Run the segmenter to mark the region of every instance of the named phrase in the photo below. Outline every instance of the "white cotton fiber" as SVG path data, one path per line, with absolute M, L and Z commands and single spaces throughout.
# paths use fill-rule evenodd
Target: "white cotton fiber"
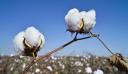
M 79 12 L 79 10 L 75 8 L 74 8 L 70 10 L 69 10 L 66 16 L 65 17 L 65 21 L 67 26 L 67 30 L 71 32 L 80 32 L 81 30 L 81 28 L 83 28 L 83 32 L 86 33 L 87 33 L 95 26 L 96 22 L 96 13 L 94 9 L 87 11 L 83 11 Z M 84 22 L 84 26 L 83 27 L 81 26 Z M 82 21 L 83 18 L 83 23 Z
M 29 45 L 33 47 L 33 46 L 37 47 L 41 46 L 40 47 L 39 49 L 43 47 L 44 46 L 45 38 L 44 40 L 44 35 L 39 32 L 36 28 L 32 27 L 28 27 L 25 31 L 19 32 L 15 37 L 13 41 L 14 45 L 14 47 L 18 52 L 22 53 L 22 50 L 23 52 L 25 47 L 23 43 L 24 38 L 25 40 Z M 41 43 L 42 40 L 42 45 Z
M 92 73 L 94 74 L 104 74 L 102 70 L 98 69 L 97 70 Z
M 83 28 L 85 33 L 88 32 L 95 26 L 96 22 L 95 19 L 96 21 L 96 15 L 95 10 L 89 10 L 88 12 L 81 14 L 84 21 L 84 28 Z
M 19 52 L 19 51 L 23 51 L 24 49 L 24 47 L 23 42 L 22 44 L 24 37 L 23 39 L 24 33 L 25 32 L 19 32 L 15 37 L 13 41 L 14 46 L 15 50 Z
M 91 67 L 86 67 L 85 69 L 86 73 L 87 73 L 91 74 L 92 72 L 92 71 Z
M 28 27 L 25 31 L 25 35 L 24 36 L 27 42 L 28 43 L 32 46 L 38 46 L 40 42 L 41 38 L 41 34 L 36 28 L 32 27 Z
M 67 27 L 69 31 L 74 32 L 79 31 L 80 30 L 80 26 L 81 20 L 79 12 L 76 8 L 74 8 L 70 10 L 69 11 L 65 17 L 65 21 L 68 27 Z

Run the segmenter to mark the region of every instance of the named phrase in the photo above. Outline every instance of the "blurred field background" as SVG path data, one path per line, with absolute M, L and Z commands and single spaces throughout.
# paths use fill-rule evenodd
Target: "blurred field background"
M 80 55 L 72 56 L 51 56 L 48 60 L 42 61 L 40 61 L 34 64 L 26 73 L 27 74 L 93 74 L 93 72 L 97 70 L 98 69 L 99 69 L 105 73 L 103 74 L 127 74 L 127 73 L 119 71 L 116 67 L 113 66 L 113 67 L 109 65 L 108 60 L 107 62 L 108 57 L 99 57 L 95 55 L 93 55 L 89 53 L 84 56 L 78 56 Z M 0 73 L 3 74 L 22 74 L 22 73 L 27 66 L 27 65 L 31 63 L 29 62 L 33 59 L 31 57 L 19 56 L 0 56 Z M 91 68 L 92 73 L 88 73 L 90 72 L 90 69 L 88 70 L 87 68 Z

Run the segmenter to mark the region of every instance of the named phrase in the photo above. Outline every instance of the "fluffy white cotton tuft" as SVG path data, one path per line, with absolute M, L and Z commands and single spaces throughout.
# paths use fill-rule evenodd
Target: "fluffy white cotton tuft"
M 52 67 L 51 66 L 47 66 L 47 68 L 48 70 L 53 71 Z
M 13 41 L 14 46 L 15 50 L 19 52 L 24 50 L 24 47 L 23 42 L 22 44 L 24 37 L 23 39 L 24 35 L 24 32 L 19 32 L 15 37 Z
M 87 73 L 91 74 L 92 72 L 92 71 L 91 67 L 86 67 L 85 69 L 86 73 Z
M 35 71 L 35 73 L 39 73 L 40 71 L 41 70 L 37 68 Z
M 83 19 L 84 23 L 84 28 L 83 28 L 85 33 L 89 32 L 95 25 L 96 23 L 96 15 L 95 10 L 90 10 L 87 12 L 81 12 L 81 15 Z
M 104 74 L 102 70 L 98 69 L 96 71 L 95 70 L 93 74 Z
M 40 33 L 38 30 L 35 28 L 34 27 L 28 27 L 25 31 L 20 32 L 16 35 L 13 41 L 14 44 L 14 48 L 21 53 L 21 51 L 24 51 L 25 46 L 24 47 L 23 41 L 25 37 L 25 39 L 28 44 L 30 44 L 31 46 L 36 46 L 37 47 L 40 46 L 41 49 L 44 46 L 44 43 L 45 43 L 44 35 Z M 41 44 L 41 40 L 42 40 L 42 44 Z M 40 44 L 41 44 L 41 45 Z
M 79 10 L 75 8 L 74 8 L 70 10 L 69 11 L 65 17 L 65 21 L 67 25 L 67 30 L 71 32 L 80 32 L 83 27 L 83 32 L 86 33 L 87 33 L 95 26 L 96 22 L 95 19 L 96 21 L 96 13 L 94 9 L 90 10 L 86 12 L 87 11 L 83 11 L 79 12 Z M 83 18 L 83 23 L 82 21 Z M 83 25 L 84 22 L 84 27 Z
M 80 30 L 80 25 L 81 21 L 79 11 L 75 8 L 74 8 L 70 10 L 69 11 L 65 17 L 65 21 L 67 25 L 67 30 L 71 32 L 76 32 Z
M 40 33 L 36 28 L 32 27 L 28 27 L 25 31 L 25 35 L 24 36 L 27 42 L 32 46 L 38 46 L 40 44 L 41 38 L 43 43 L 41 44 L 44 44 L 44 38 L 43 34 Z

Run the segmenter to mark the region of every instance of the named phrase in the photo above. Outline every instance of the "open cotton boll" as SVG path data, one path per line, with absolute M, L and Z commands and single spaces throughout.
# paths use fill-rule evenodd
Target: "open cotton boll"
M 39 45 L 39 41 L 41 40 L 41 34 L 36 28 L 32 27 L 28 27 L 25 31 L 25 36 L 24 34 L 25 39 L 31 46 L 35 46 Z
M 104 74 L 102 70 L 98 69 L 97 70 L 92 73 L 94 74 Z
M 24 32 L 19 32 L 15 37 L 13 41 L 14 46 L 15 50 L 19 52 L 19 51 L 23 51 L 24 50 L 24 46 L 22 42 L 23 42 L 24 38 L 23 39 L 24 35 Z
M 32 27 L 28 27 L 25 31 L 19 32 L 15 37 L 13 41 L 15 49 L 22 55 L 26 56 L 30 56 L 35 57 L 37 56 L 37 52 L 44 46 L 45 38 L 44 40 L 44 35 L 37 30 L 36 28 Z
M 84 26 L 83 29 L 85 33 L 87 33 L 95 26 L 96 22 L 95 19 L 96 21 L 96 15 L 95 10 L 91 10 L 89 11 L 85 13 L 86 12 L 81 12 L 81 17 L 82 17 L 84 22 Z
M 85 33 L 85 34 L 90 32 L 91 29 L 95 26 L 96 22 L 96 13 L 94 9 L 87 11 L 89 12 L 83 11 L 79 12 L 79 10 L 75 8 L 74 8 L 70 10 L 69 10 L 66 16 L 65 17 L 65 21 L 67 26 L 67 30 L 73 33 L 73 32 L 77 32 L 81 34 L 81 33 Z
M 87 73 L 91 74 L 92 72 L 92 71 L 91 67 L 86 67 L 85 69 L 86 73 Z
M 81 22 L 81 18 L 79 12 L 76 8 L 74 8 L 70 10 L 69 11 L 65 17 L 65 21 L 67 25 L 67 30 L 71 32 L 77 32 L 82 28 L 80 26 Z

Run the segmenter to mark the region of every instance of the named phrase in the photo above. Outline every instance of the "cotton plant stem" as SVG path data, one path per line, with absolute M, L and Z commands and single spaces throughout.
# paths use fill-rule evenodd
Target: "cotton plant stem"
M 76 32 L 74 39 L 74 40 L 77 39 L 78 32 Z
M 108 48 L 108 46 L 98 37 L 96 37 L 103 45 L 113 56 L 114 53 L 110 50 L 112 49 Z
M 23 72 L 23 74 L 25 74 L 32 65 L 37 62 L 41 60 L 46 60 L 47 59 L 54 53 L 61 50 L 62 49 L 71 44 L 74 42 L 86 39 L 94 37 L 98 36 L 97 35 L 84 37 L 82 38 L 77 38 L 77 33 L 75 37 L 73 40 L 72 40 L 66 43 L 55 49 L 54 48 L 51 52 L 44 54 L 46 55 L 40 56 L 37 58 L 32 60 L 32 62 L 27 66 Z
M 114 54 L 111 50 L 104 42 L 104 41 L 99 38 L 99 36 L 96 36 L 96 37 L 107 50 L 113 55 Z M 90 33 L 93 37 L 94 34 L 91 32 Z

